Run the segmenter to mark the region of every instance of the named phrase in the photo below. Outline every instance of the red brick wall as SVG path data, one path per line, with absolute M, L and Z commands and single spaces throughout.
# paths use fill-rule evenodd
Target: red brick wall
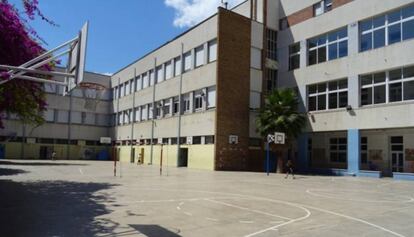
M 227 10 L 220 8 L 218 14 L 218 45 L 217 88 L 216 127 L 215 135 L 216 139 L 215 152 L 215 170 L 247 170 L 249 153 L 248 149 L 249 135 L 249 119 L 250 63 L 251 31 L 251 21 L 247 18 Z M 228 143 L 229 135 L 237 135 L 240 143 L 233 145 Z

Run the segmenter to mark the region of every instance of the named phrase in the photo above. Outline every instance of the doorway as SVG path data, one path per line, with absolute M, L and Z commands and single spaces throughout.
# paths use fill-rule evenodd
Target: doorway
M 130 163 L 134 163 L 135 161 L 135 148 L 132 148 L 131 153 Z
M 4 144 L 0 144 L 0 159 L 5 159 L 5 145 Z
M 179 153 L 178 163 L 178 167 L 187 167 L 188 165 L 188 148 L 180 148 Z
M 53 151 L 53 147 L 49 146 L 41 146 L 39 152 L 39 158 L 43 160 L 49 159 L 51 158 L 51 154 Z
M 391 168 L 392 172 L 403 172 L 404 170 L 404 154 L 403 143 L 403 139 L 402 135 L 397 137 L 391 137 L 390 141 L 391 151 L 391 155 L 390 153 L 391 159 Z

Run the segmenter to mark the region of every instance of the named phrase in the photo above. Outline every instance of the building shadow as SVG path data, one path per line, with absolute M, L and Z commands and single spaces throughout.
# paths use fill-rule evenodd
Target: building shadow
M 130 226 L 140 233 L 148 237 L 180 237 L 182 236 L 177 234 L 180 232 L 178 231 L 177 230 L 178 233 L 175 233 L 161 226 L 157 225 L 141 225 L 138 224 L 134 225 L 130 225 Z
M 9 176 L 16 175 L 20 174 L 27 173 L 27 171 L 19 169 L 14 169 L 4 168 L 0 168 L 0 176 Z
M 107 234 L 112 233 L 119 224 L 107 219 L 99 218 L 102 215 L 111 213 L 105 206 L 105 202 L 112 202 L 111 198 L 103 194 L 99 194 L 95 193 L 102 190 L 110 189 L 113 185 L 102 183 L 83 183 L 60 181 L 18 182 L 10 180 L 0 180 L 0 236 L 31 236 L 35 237 L 46 236 L 95 236 L 99 234 Z
M 6 165 L 25 166 L 86 166 L 89 164 L 77 163 L 68 163 L 50 162 L 32 162 L 24 161 L 20 162 L 12 161 L 8 161 L 2 160 L 1 162 L 0 160 L 0 165 Z

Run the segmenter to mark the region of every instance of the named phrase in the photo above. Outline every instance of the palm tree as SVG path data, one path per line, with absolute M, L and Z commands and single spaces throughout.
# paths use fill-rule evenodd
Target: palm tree
M 266 138 L 268 134 L 273 134 L 276 132 L 280 132 L 285 133 L 287 142 L 287 147 L 291 148 L 294 140 L 299 136 L 306 123 L 306 116 L 298 111 L 299 100 L 295 91 L 291 89 L 279 89 L 271 92 L 265 98 L 265 102 L 260 112 L 256 121 L 257 126 L 257 130 L 262 137 Z M 282 162 L 278 162 L 279 169 L 283 166 Z M 282 159 L 278 160 L 282 161 Z

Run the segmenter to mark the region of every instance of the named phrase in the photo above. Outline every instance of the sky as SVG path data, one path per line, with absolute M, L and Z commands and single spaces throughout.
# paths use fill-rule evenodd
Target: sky
M 57 23 L 58 27 L 49 24 L 38 17 L 29 23 L 46 42 L 45 48 L 50 49 L 59 45 L 75 37 L 85 21 L 89 21 L 88 43 L 87 47 L 86 70 L 101 73 L 110 74 L 115 72 L 178 35 L 216 12 L 222 0 L 69 0 L 39 0 L 39 8 L 46 17 Z M 19 9 L 22 9 L 22 0 L 8 0 Z M 244 0 L 228 0 L 230 7 L 238 4 Z

